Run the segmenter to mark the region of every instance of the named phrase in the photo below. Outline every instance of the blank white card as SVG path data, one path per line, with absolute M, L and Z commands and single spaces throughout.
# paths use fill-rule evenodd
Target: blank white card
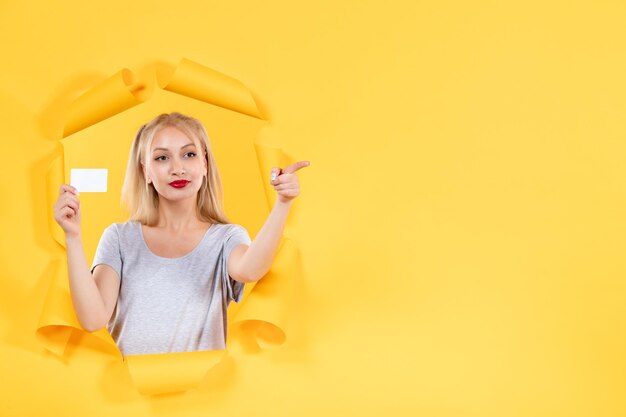
M 107 192 L 107 183 L 108 169 L 70 169 L 70 184 L 80 192 Z

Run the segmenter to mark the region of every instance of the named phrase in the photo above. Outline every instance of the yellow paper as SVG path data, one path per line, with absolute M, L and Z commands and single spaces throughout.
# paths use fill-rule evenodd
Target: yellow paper
M 53 207 L 58 196 L 60 187 L 63 183 L 63 158 L 60 154 L 51 162 L 46 178 L 46 186 L 48 207 L 52 208 Z M 54 240 L 62 246 L 65 247 L 65 239 L 63 231 L 59 225 L 55 222 L 53 210 L 48 210 L 48 217 L 50 234 L 51 234 Z
M 68 109 L 64 131 L 64 137 L 69 135 L 119 113 L 136 105 L 141 102 L 142 93 L 146 87 L 144 84 L 136 83 L 133 74 L 127 69 L 123 69 L 112 77 L 99 84 L 88 91 L 73 102 Z
M 157 78 L 160 88 L 190 97 L 228 109 L 259 118 L 260 113 L 250 91 L 240 81 L 184 58 L 177 67 L 173 68 L 164 65 L 160 65 L 157 71 Z
M 259 347 L 282 344 L 286 339 L 285 327 L 288 322 L 289 306 L 289 301 L 295 298 L 294 290 L 296 282 L 301 279 L 301 270 L 298 264 L 299 255 L 295 244 L 290 240 L 285 238 L 282 242 L 270 272 L 254 286 L 254 297 L 250 297 L 247 303 L 242 305 L 236 316 L 237 322 L 243 332 L 243 341 L 248 349 L 254 350 Z M 275 302 L 280 299 L 284 302 Z
M 126 357 L 125 362 L 133 380 L 142 394 L 151 395 L 185 391 L 200 384 L 205 375 L 207 370 L 219 362 L 226 353 L 221 350 L 214 351 L 188 352 L 179 353 L 136 355 Z

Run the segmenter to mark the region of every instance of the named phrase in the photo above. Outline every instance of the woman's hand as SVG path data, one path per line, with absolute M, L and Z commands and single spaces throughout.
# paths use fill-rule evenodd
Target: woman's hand
M 310 161 L 301 161 L 282 169 L 278 168 L 272 168 L 271 174 L 272 178 L 271 183 L 278 194 L 278 203 L 290 203 L 295 197 L 299 195 L 300 191 L 298 178 L 295 172 L 300 169 L 310 165 Z
M 80 203 L 78 197 L 78 193 L 77 189 L 69 185 L 65 184 L 60 187 L 59 196 L 54 206 L 54 218 L 64 231 L 67 237 L 75 237 L 80 235 Z

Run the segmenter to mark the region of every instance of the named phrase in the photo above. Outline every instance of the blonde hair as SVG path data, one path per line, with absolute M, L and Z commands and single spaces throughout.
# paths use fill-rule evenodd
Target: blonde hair
M 206 222 L 226 224 L 230 223 L 223 209 L 223 194 L 221 180 L 214 157 L 211 151 L 208 135 L 203 125 L 197 119 L 174 112 L 162 114 L 142 126 L 139 130 L 132 144 L 122 191 L 122 202 L 128 209 L 130 213 L 130 220 L 134 220 L 146 225 L 153 225 L 158 220 L 158 212 L 159 196 L 153 185 L 147 182 L 143 172 L 142 164 L 146 164 L 147 169 L 150 162 L 146 157 L 149 153 L 155 134 L 167 127 L 173 127 L 179 130 L 195 142 L 199 143 L 207 160 L 208 173 L 204 178 L 196 200 L 196 212 L 199 219 Z

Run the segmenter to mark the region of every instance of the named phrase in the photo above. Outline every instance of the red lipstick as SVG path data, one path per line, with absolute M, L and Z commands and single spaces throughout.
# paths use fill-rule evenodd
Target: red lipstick
M 189 182 L 190 181 L 184 180 L 177 180 L 169 183 L 169 185 L 175 188 L 184 188 Z

